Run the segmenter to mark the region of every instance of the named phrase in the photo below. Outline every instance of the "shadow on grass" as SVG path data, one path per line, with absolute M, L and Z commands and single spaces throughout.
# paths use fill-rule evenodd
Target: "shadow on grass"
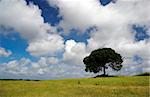
M 94 77 L 91 78 L 94 78 L 107 77 L 118 77 L 120 76 L 111 75 L 107 75 L 101 74 L 103 75 L 98 75 Z M 146 73 L 136 74 L 138 75 L 132 75 L 135 76 L 150 76 L 150 72 L 144 72 Z
M 98 75 L 94 77 L 93 78 L 106 77 L 116 77 L 118 76 L 111 75 L 107 75 L 101 74 L 103 75 Z

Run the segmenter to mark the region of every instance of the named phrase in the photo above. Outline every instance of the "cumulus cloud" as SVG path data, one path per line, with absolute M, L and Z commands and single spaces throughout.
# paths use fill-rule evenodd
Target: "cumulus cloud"
M 53 57 L 41 57 L 39 60 L 34 62 L 29 59 L 25 58 L 21 58 L 20 60 L 13 60 L 9 62 L 1 64 L 0 65 L 1 66 L 0 71 L 0 79 L 7 78 L 23 78 L 40 79 L 45 79 L 68 78 L 85 77 L 89 77 L 94 76 L 96 75 L 92 73 L 88 73 L 83 69 L 85 69 L 84 65 L 75 65 L 65 64 L 61 63 L 57 64 L 58 61 L 54 61 L 53 59 L 57 60 L 57 58 Z M 145 65 L 144 63 L 140 64 L 139 64 L 135 61 L 129 60 L 131 59 L 128 59 L 124 60 L 124 66 L 121 71 L 117 72 L 115 72 L 110 69 L 107 70 L 108 75 L 109 74 L 122 75 L 132 75 L 140 73 L 147 71 L 147 72 L 150 70 L 149 65 Z M 54 63 L 56 62 L 56 64 Z
M 20 60 L 13 60 L 9 62 L 1 64 L 0 65 L 1 66 L 0 71 L 0 79 L 7 78 L 23 78 L 40 79 L 45 79 L 62 78 L 66 78 L 71 77 L 69 78 L 82 77 L 87 77 L 93 75 L 85 72 L 84 71 L 84 66 L 82 65 L 78 66 L 76 65 L 62 64 L 57 64 L 58 62 L 57 58 L 53 57 L 41 57 L 39 60 L 34 62 L 29 59 L 25 58 L 21 58 Z
M 36 62 L 32 62 L 30 59 L 24 58 L 19 59 L 21 60 L 13 60 L 7 63 L 5 63 L 1 64 L 1 68 L 0 72 L 4 74 L 5 73 L 20 75 L 20 74 L 25 75 L 32 75 L 32 76 L 34 75 L 43 74 L 47 72 L 48 72 L 48 66 L 49 66 L 46 62 L 46 58 L 42 57 Z
M 77 28 L 80 30 L 84 30 L 88 27 L 95 25 L 101 28 L 107 27 L 108 28 L 111 30 L 111 28 L 118 26 L 118 27 L 122 26 L 126 26 L 130 23 L 131 24 L 135 23 L 137 24 L 141 23 L 148 24 L 150 20 L 149 13 L 148 15 L 147 11 L 149 8 L 149 6 L 148 6 L 150 2 L 149 0 L 134 0 L 130 1 L 124 0 L 119 0 L 115 3 L 111 3 L 106 6 L 101 6 L 99 0 L 73 0 L 75 1 L 69 0 L 48 0 L 51 5 L 54 5 L 59 7 L 60 9 L 60 15 L 63 16 L 63 21 L 61 21 L 60 26 L 64 27 L 64 28 L 66 31 L 73 28 Z M 127 6 L 129 7 L 126 7 Z M 144 6 L 146 7 L 143 7 Z
M 5 50 L 7 49 L 0 47 L 0 56 L 5 57 L 7 57 L 11 55 L 13 53 L 9 50 Z
M 149 59 L 143 60 L 143 62 L 139 63 L 138 62 L 133 60 L 134 59 L 124 59 L 123 65 L 124 65 L 121 71 L 118 72 L 122 75 L 134 75 L 145 72 L 149 72 L 150 68 L 150 66 Z
M 28 69 L 27 65 L 31 64 L 30 63 L 30 60 L 28 59 L 23 58 L 19 61 L 15 60 L 9 61 L 11 62 L 1 64 L 1 67 L 0 72 L 3 74 L 8 73 L 12 74 L 10 73 L 15 74 L 27 74 L 27 72 L 26 72 Z
M 57 51 L 61 52 L 63 51 L 64 45 L 64 41 L 62 37 L 56 34 L 53 34 L 49 35 L 46 37 L 42 39 L 29 43 L 29 45 L 27 49 L 26 50 L 31 53 L 31 54 L 35 56 L 50 55 L 55 55 L 55 53 L 59 52 Z
M 135 64 L 132 59 L 132 57 L 136 55 L 140 56 L 144 60 L 142 64 L 138 64 L 142 67 L 147 67 L 149 58 L 150 58 L 150 38 L 139 41 L 135 41 L 135 34 L 132 26 L 135 25 L 143 25 L 148 29 L 146 32 L 149 36 L 150 23 L 149 25 L 150 19 L 150 14 L 147 12 L 150 8 L 149 3 L 150 5 L 150 0 L 118 0 L 114 3 L 111 3 L 106 6 L 102 6 L 99 1 L 100 0 L 73 0 L 75 1 L 69 0 L 48 0 L 49 4 L 60 8 L 60 14 L 63 18 L 59 25 L 60 26 L 64 29 L 64 33 L 69 33 L 72 28 L 78 29 L 80 33 L 82 33 L 88 28 L 92 26 L 95 26 L 97 30 L 94 32 L 90 34 L 90 38 L 86 40 L 88 41 L 88 43 L 85 47 L 84 51 L 81 52 L 86 52 L 88 53 L 97 48 L 110 47 L 114 49 L 119 53 L 125 58 L 125 62 L 127 60 L 126 58 L 130 57 L 131 59 L 123 64 L 127 65 L 131 64 Z M 77 56 L 73 54 L 73 51 L 68 52 L 67 48 L 72 48 L 76 43 L 72 41 L 73 42 L 66 42 L 66 46 L 64 56 L 64 60 L 73 60 L 69 62 L 74 62 L 73 58 L 78 64 L 80 59 L 80 65 L 82 59 L 78 58 Z M 82 58 L 87 54 L 83 54 Z M 138 65 L 134 65 L 135 69 Z M 85 43 L 81 44 L 85 46 Z M 70 44 L 72 45 L 67 45 Z M 73 57 L 68 57 L 71 56 Z
M 1 10 L 0 17 L 0 25 L 5 27 L 6 28 L 11 28 L 20 33 L 20 35 L 24 38 L 29 40 L 30 41 L 36 37 L 40 37 L 44 35 L 49 28 L 48 24 L 46 24 L 45 25 L 44 20 L 41 16 L 41 10 L 36 6 L 31 3 L 28 5 L 27 6 L 26 1 L 22 0 L 1 0 L 0 3 L 0 12 Z M 42 34 L 41 32 L 42 30 Z M 4 10 L 6 11 L 3 11 Z
M 136 45 L 136 47 L 131 49 L 135 49 L 137 46 L 141 48 L 142 44 L 148 47 L 149 43 L 149 42 L 136 43 L 134 40 L 134 36 L 132 26 L 134 24 L 141 24 L 147 26 L 145 27 L 149 27 L 150 18 L 150 14 L 146 12 L 149 8 L 150 1 L 148 0 L 134 0 L 130 1 L 124 0 L 119 0 L 115 3 L 111 3 L 106 6 L 102 6 L 98 0 L 74 0 L 76 1 L 68 0 L 48 0 L 50 4 L 52 4 L 59 7 L 60 9 L 60 15 L 64 16 L 62 21 L 61 21 L 60 25 L 65 25 L 64 30 L 67 26 L 66 25 L 70 25 L 70 27 L 66 29 L 79 28 L 77 29 L 84 30 L 93 25 L 97 27 L 98 31 L 94 32 L 96 33 L 91 34 L 91 38 L 88 41 L 88 43 L 89 47 L 93 48 L 104 47 L 105 45 L 122 43 L 124 42 L 130 45 L 127 48 L 133 45 Z
M 41 11 L 38 6 L 35 5 L 31 3 L 28 6 L 25 0 L 1 0 L 0 3 L 0 27 L 2 27 L 6 29 L 12 29 L 20 34 L 22 38 L 26 39 L 28 42 L 29 46 L 27 49 L 31 54 L 32 55 L 38 56 L 43 55 L 49 53 L 54 53 L 63 48 L 63 40 L 61 36 L 55 34 L 57 34 L 54 27 L 50 26 L 48 23 L 44 23 L 44 20 L 42 16 L 41 15 Z M 58 43 L 55 45 L 56 41 Z M 7 31 L 3 32 L 6 33 L 6 32 Z
M 54 57 L 48 57 L 47 59 L 47 63 L 50 64 L 59 64 L 59 60 L 60 61 L 58 58 Z
M 75 65 L 83 65 L 83 61 L 82 61 L 84 57 L 88 55 L 88 52 L 86 51 L 86 47 L 85 43 L 81 42 L 76 42 L 73 40 L 70 40 L 66 41 L 65 47 L 65 51 L 63 55 L 63 60 L 66 64 Z

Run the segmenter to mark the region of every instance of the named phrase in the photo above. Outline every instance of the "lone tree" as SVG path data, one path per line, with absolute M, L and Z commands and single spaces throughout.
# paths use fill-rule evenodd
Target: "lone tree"
M 114 70 L 117 71 L 119 71 L 122 67 L 121 63 L 123 62 L 121 55 L 115 52 L 113 49 L 109 48 L 102 48 L 92 51 L 90 55 L 86 57 L 85 57 L 83 61 L 86 67 L 85 71 L 88 72 L 88 71 L 91 72 L 98 73 L 99 71 L 103 71 L 103 76 L 106 76 L 106 68 L 107 70 L 109 66 L 110 67 Z

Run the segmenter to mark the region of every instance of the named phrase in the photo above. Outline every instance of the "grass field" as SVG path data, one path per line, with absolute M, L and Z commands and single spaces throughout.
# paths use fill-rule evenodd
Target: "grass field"
M 0 97 L 149 97 L 149 76 L 137 76 L 133 77 L 119 77 L 99 78 L 92 78 L 76 79 L 72 79 L 56 80 L 36 81 L 7 81 L 1 80 L 0 83 Z

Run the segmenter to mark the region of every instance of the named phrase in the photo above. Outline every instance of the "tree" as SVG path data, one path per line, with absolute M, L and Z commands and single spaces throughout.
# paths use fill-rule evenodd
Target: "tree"
M 121 70 L 122 66 L 121 63 L 123 62 L 122 57 L 120 54 L 116 53 L 113 49 L 109 48 L 101 48 L 96 50 L 95 50 L 91 52 L 91 54 L 83 59 L 83 61 L 86 67 L 85 71 L 88 72 L 88 71 L 91 72 L 98 73 L 99 71 L 103 71 L 103 76 L 106 76 L 106 68 L 107 70 L 109 66 L 110 67 L 114 70 L 117 71 Z

